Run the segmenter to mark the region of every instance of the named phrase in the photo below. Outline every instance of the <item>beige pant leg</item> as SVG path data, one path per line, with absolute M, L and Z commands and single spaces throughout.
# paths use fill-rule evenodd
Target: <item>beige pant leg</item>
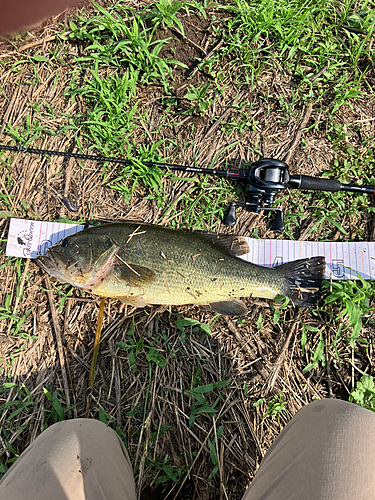
M 279 435 L 266 454 L 254 479 L 245 494 L 242 500 L 284 500 L 288 499 L 309 500 L 375 500 L 375 413 L 348 402 L 337 400 L 323 400 L 311 403 L 298 412 Z
M 22 453 L 0 482 L 0 500 L 136 500 L 135 485 L 131 464 L 126 450 L 118 435 L 112 430 L 99 421 L 87 419 L 77 419 L 57 423 L 46 430 Z

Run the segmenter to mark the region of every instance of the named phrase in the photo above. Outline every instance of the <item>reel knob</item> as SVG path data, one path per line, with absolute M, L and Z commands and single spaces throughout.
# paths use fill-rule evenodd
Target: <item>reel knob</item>
M 282 210 L 281 209 L 277 209 L 276 212 L 276 216 L 275 218 L 271 229 L 276 232 L 283 232 L 285 228 L 284 221 L 284 214 Z
M 226 225 L 230 226 L 234 226 L 236 223 L 236 204 L 232 202 L 229 206 L 228 212 L 226 216 L 224 221 Z

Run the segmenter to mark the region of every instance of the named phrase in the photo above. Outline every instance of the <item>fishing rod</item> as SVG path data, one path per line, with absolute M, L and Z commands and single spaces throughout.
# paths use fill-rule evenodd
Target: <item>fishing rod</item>
M 172 164 L 144 161 L 139 162 L 146 167 L 216 176 L 230 180 L 244 183 L 251 200 L 250 202 L 240 203 L 231 202 L 224 223 L 233 227 L 236 223 L 236 208 L 241 207 L 256 214 L 262 211 L 275 211 L 276 215 L 271 229 L 278 232 L 284 231 L 284 214 L 282 209 L 273 207 L 274 198 L 282 190 L 289 188 L 311 191 L 320 191 L 331 192 L 346 191 L 350 192 L 375 195 L 375 187 L 345 184 L 337 180 L 327 179 L 302 175 L 290 175 L 287 164 L 279 160 L 265 158 L 250 164 L 248 168 L 238 169 L 232 168 L 225 170 L 209 169 Z M 82 160 L 113 163 L 125 165 L 132 165 L 134 161 L 113 157 L 109 157 L 34 148 L 28 148 L 24 146 L 9 146 L 0 144 L 0 150 L 49 156 L 57 156 Z

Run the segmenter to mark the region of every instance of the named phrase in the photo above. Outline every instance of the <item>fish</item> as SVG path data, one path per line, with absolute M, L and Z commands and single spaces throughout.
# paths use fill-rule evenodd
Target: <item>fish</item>
M 275 300 L 280 295 L 288 297 L 296 307 L 307 307 L 316 304 L 320 296 L 320 287 L 325 267 L 325 257 L 313 257 L 294 261 L 271 268 L 250 263 L 239 257 L 250 252 L 245 238 L 231 235 L 193 231 L 184 231 L 157 225 L 139 224 L 132 222 L 114 222 L 89 228 L 67 237 L 47 249 L 46 255 L 37 257 L 36 261 L 42 269 L 58 280 L 101 297 L 110 297 L 136 307 L 144 307 L 148 305 L 199 305 L 221 314 L 232 316 L 244 316 L 249 310 L 240 298 L 257 297 Z

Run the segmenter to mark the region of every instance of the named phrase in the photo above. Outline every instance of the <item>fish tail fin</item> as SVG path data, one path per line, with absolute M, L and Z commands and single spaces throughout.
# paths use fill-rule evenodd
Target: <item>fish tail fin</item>
M 297 260 L 278 266 L 276 269 L 284 275 L 284 287 L 282 294 L 291 299 L 294 305 L 298 307 L 309 307 L 315 305 L 318 301 L 320 297 L 320 287 L 324 275 L 325 265 L 325 258 L 321 256 Z

